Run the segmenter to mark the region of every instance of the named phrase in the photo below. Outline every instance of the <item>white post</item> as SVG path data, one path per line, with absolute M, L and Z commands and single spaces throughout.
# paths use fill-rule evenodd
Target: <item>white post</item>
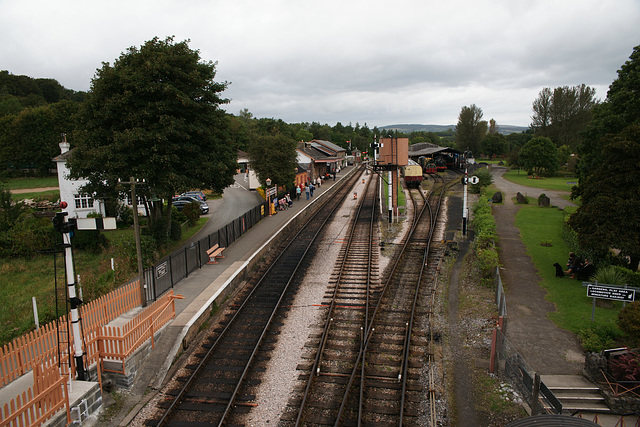
M 389 220 L 389 224 L 391 224 L 393 220 L 393 208 L 392 204 L 393 200 L 392 189 L 392 172 L 390 169 L 388 172 L 388 202 Z
M 463 236 L 466 236 L 467 226 L 467 169 L 465 166 L 465 173 L 463 185 L 463 217 L 462 232 Z
M 39 329 L 39 320 L 37 307 L 36 296 L 32 297 L 32 301 L 34 317 L 35 324 L 37 329 Z
M 72 331 L 74 342 L 74 358 L 76 362 L 76 370 L 79 380 L 85 380 L 85 373 L 83 361 L 83 350 L 82 346 L 83 342 L 80 329 L 80 322 L 78 308 L 81 301 L 76 295 L 75 276 L 71 243 L 71 235 L 70 230 L 66 227 L 68 223 L 66 213 L 62 215 L 63 231 L 63 245 L 65 249 L 64 255 L 68 294 L 71 309 L 70 316 L 71 314 Z

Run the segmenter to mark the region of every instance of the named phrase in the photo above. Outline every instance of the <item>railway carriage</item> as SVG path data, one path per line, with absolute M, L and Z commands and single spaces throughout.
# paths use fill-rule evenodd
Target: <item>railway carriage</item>
M 405 181 L 408 187 L 418 187 L 424 178 L 422 172 L 422 168 L 419 164 L 415 164 L 415 162 L 411 162 L 413 163 L 403 167 L 403 172 Z

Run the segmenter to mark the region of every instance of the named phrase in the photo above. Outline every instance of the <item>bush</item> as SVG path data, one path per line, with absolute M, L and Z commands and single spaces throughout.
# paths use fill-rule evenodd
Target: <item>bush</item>
M 172 208 L 172 220 L 176 221 L 180 224 L 187 222 L 187 218 L 185 214 L 181 211 L 179 211 L 174 205 Z
M 190 227 L 195 226 L 197 222 L 200 217 L 200 207 L 195 201 L 184 206 L 183 212 L 186 217 Z
M 117 224 L 118 228 L 128 228 L 132 226 L 134 222 L 132 209 L 124 205 L 119 204 L 117 209 L 118 209 L 116 216 L 117 220 Z
M 499 264 L 499 257 L 495 247 L 495 242 L 497 239 L 497 234 L 495 220 L 492 214 L 490 206 L 486 198 L 480 197 L 478 201 L 473 208 L 474 215 L 472 223 L 476 234 L 474 242 L 474 248 L 476 259 L 476 265 L 482 273 L 481 280 L 483 284 L 488 285 L 492 283 L 493 273 Z
M 172 219 L 171 224 L 170 235 L 170 239 L 174 241 L 178 241 L 181 240 L 182 236 L 182 229 L 180 223 Z
M 0 232 L 0 257 L 8 258 L 13 257 L 28 257 L 32 256 L 38 251 L 51 248 L 59 238 L 53 228 L 51 221 L 47 218 L 35 218 L 30 211 L 24 211 L 17 219 L 10 229 Z
M 499 264 L 499 257 L 497 252 L 494 247 L 489 247 L 491 248 L 482 249 L 476 252 L 476 256 L 477 266 L 483 273 L 483 277 L 488 278 L 492 277 L 494 271 Z
M 616 356 L 609 361 L 609 371 L 616 380 L 621 381 L 631 381 L 636 382 L 640 381 L 640 354 L 636 351 L 629 351 L 629 352 Z
M 137 253 L 135 239 L 133 236 L 129 236 L 121 241 L 118 246 L 118 250 L 121 257 L 126 258 L 129 262 L 129 267 L 136 271 L 137 271 Z M 157 244 L 152 235 L 141 235 L 141 247 L 143 267 L 146 268 L 152 265 L 156 259 L 156 254 Z
M 73 233 L 72 244 L 75 249 L 84 250 L 93 253 L 99 253 L 108 247 L 109 242 L 105 235 L 100 232 L 100 230 L 77 230 Z
M 616 341 L 621 338 L 620 332 L 611 326 L 597 326 L 599 327 L 583 329 L 578 332 L 578 337 L 584 350 L 588 352 L 594 352 L 598 353 L 604 350 L 616 347 Z
M 626 281 L 625 273 L 615 266 L 607 266 L 602 268 L 599 268 L 593 276 L 592 275 L 593 279 L 599 283 L 612 285 L 617 286 L 624 286 Z
M 630 341 L 631 346 L 635 346 L 640 345 L 640 301 L 636 301 L 627 305 L 619 313 L 617 323 L 618 326 Z
M 478 168 L 473 175 L 479 178 L 478 184 L 472 185 L 469 186 L 469 191 L 474 194 L 479 194 L 482 192 L 483 188 L 487 187 L 493 183 L 493 177 L 490 171 L 486 168 Z

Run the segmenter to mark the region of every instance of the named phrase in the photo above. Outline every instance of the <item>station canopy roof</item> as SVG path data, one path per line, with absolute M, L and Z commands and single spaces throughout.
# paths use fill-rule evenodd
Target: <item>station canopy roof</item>
M 411 157 L 417 157 L 421 156 L 430 157 L 438 153 L 459 154 L 463 153 L 450 147 L 442 147 L 434 144 L 428 143 L 417 143 L 409 145 L 408 150 L 408 155 Z

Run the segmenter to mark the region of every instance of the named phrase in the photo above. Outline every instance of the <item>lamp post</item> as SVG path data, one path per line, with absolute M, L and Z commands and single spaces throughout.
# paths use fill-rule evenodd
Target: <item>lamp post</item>
M 271 210 L 270 195 L 270 187 L 272 182 L 270 178 L 267 178 L 265 182 L 267 187 L 267 197 L 269 216 L 271 216 L 272 215 Z

